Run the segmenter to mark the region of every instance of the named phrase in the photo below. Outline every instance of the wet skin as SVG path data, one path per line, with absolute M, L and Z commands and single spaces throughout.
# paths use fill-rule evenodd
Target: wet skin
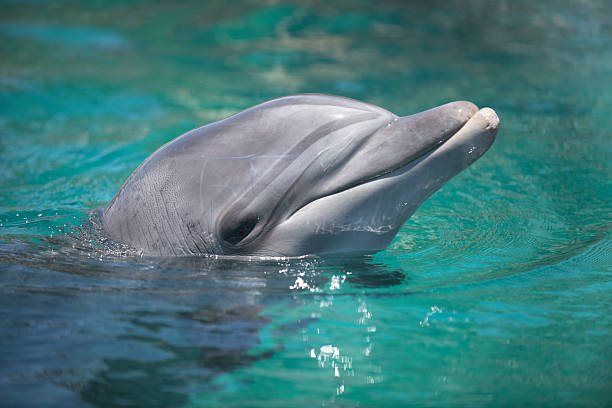
M 104 211 L 103 226 L 111 237 L 142 250 L 147 255 L 185 255 L 208 254 L 250 256 L 294 256 L 350 252 L 368 253 L 386 248 L 399 229 L 421 204 L 447 181 L 481 157 L 493 143 L 499 126 L 497 115 L 491 108 L 478 109 L 474 104 L 464 101 L 453 102 L 410 116 L 399 117 L 377 106 L 346 98 L 328 95 L 307 94 L 279 98 L 252 107 L 225 119 L 190 131 L 159 148 L 137 168 Z

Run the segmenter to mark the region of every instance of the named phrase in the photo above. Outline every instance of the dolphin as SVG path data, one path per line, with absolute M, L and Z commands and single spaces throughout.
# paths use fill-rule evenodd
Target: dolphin
M 342 253 L 370 253 L 385 249 L 405 222 L 425 200 L 446 182 L 482 156 L 494 142 L 499 125 L 497 114 L 490 108 L 480 109 L 469 101 L 456 101 L 408 116 L 398 116 L 378 106 L 343 97 L 319 94 L 302 94 L 278 98 L 254 106 L 227 118 L 189 131 L 159 148 L 133 172 L 103 212 L 102 225 L 109 237 L 139 249 L 142 254 L 156 256 L 202 255 L 273 257 L 293 257 Z

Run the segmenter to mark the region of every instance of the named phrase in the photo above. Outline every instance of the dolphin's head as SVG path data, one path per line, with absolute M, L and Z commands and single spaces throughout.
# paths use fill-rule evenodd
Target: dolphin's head
M 345 252 L 371 252 L 385 248 L 408 218 L 427 198 L 447 181 L 482 156 L 494 141 L 500 121 L 490 108 L 479 109 L 470 102 L 453 102 L 410 116 L 399 117 L 376 106 L 345 98 L 323 95 L 296 95 L 266 102 L 218 122 L 188 132 L 158 150 L 137 169 L 104 212 L 104 226 L 113 238 L 126 241 L 150 254 L 186 254 L 209 253 L 228 255 L 292 256 Z

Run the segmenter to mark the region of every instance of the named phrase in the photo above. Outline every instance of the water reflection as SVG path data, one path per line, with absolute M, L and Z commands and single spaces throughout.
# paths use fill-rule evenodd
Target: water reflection
M 350 258 L 326 258 L 325 263 L 326 267 L 338 272 L 332 279 L 330 290 L 339 289 L 341 283 L 348 282 L 352 288 L 382 288 L 396 286 L 404 283 L 407 278 L 406 274 L 399 269 L 396 269 L 378 261 L 373 256 L 362 256 Z
M 340 338 L 330 331 L 329 323 L 323 322 L 318 322 L 313 325 L 316 329 L 310 331 L 310 335 L 305 339 L 305 343 L 311 348 L 307 358 L 317 361 L 317 367 L 325 372 L 329 388 L 335 389 L 335 397 L 364 384 L 375 384 L 382 383 L 384 379 L 383 369 L 380 363 L 381 359 L 388 356 L 381 355 L 375 351 L 377 342 L 378 328 L 373 322 L 373 314 L 365 297 L 357 296 L 351 300 L 344 299 L 343 306 L 347 308 L 347 303 L 353 307 L 351 311 L 344 309 L 342 313 L 343 324 L 332 326 L 331 330 L 335 331 L 340 325 L 345 335 Z M 327 321 L 335 315 L 329 308 L 334 301 L 320 302 L 321 314 L 325 316 Z M 330 339 L 335 341 L 332 343 L 326 343 Z M 384 332 L 379 335 L 385 336 Z
M 1 288 L 0 308 L 5 311 L 2 316 L 19 331 L 3 340 L 3 348 L 10 356 L 52 354 L 41 360 L 8 359 L 5 369 L 14 371 L 20 388 L 28 389 L 34 380 L 54 383 L 56 395 L 69 389 L 96 406 L 125 405 L 165 406 L 185 404 L 189 389 L 210 390 L 220 387 L 214 379 L 220 375 L 272 358 L 285 347 L 282 339 L 310 330 L 318 324 L 319 316 L 315 313 L 284 314 L 288 310 L 302 307 L 313 296 L 320 297 L 319 307 L 331 308 L 337 295 L 358 295 L 363 288 L 381 288 L 397 285 L 406 278 L 401 272 L 392 270 L 368 257 L 336 259 L 266 260 L 245 262 L 238 259 L 197 258 L 144 258 L 102 251 L 90 241 L 77 244 L 64 238 L 46 240 L 39 244 L 15 240 L 0 246 L 0 261 L 6 268 Z M 322 366 L 330 368 L 335 378 L 343 378 L 352 371 L 352 355 L 332 345 L 316 345 L 315 356 Z M 366 342 L 376 329 L 367 323 L 370 316 L 364 301 L 360 300 L 358 311 Z M 49 311 L 42 315 L 28 313 L 42 308 Z M 272 332 L 262 341 L 262 330 L 269 332 L 271 323 Z M 363 353 L 369 355 L 372 346 L 366 345 Z M 53 380 L 42 373 L 54 372 Z M 88 235 L 76 235 L 78 241 Z M 339 383 L 338 394 L 345 385 Z M 10 314 L 22 310 L 22 315 Z

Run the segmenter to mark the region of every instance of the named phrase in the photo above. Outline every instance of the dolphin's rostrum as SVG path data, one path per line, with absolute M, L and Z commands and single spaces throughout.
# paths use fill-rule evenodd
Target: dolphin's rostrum
M 447 181 L 482 156 L 494 141 L 499 124 L 497 116 L 491 108 L 478 109 L 473 103 L 462 101 L 449 103 L 411 116 L 399 117 L 377 106 L 342 97 L 316 94 L 302 94 L 275 99 L 252 107 L 225 119 L 190 131 L 159 148 L 136 169 L 104 211 L 103 225 L 111 238 L 127 243 L 149 255 L 193 255 L 202 254 L 268 256 L 295 256 L 344 252 L 372 252 L 386 248 L 401 226 L 427 198 Z

